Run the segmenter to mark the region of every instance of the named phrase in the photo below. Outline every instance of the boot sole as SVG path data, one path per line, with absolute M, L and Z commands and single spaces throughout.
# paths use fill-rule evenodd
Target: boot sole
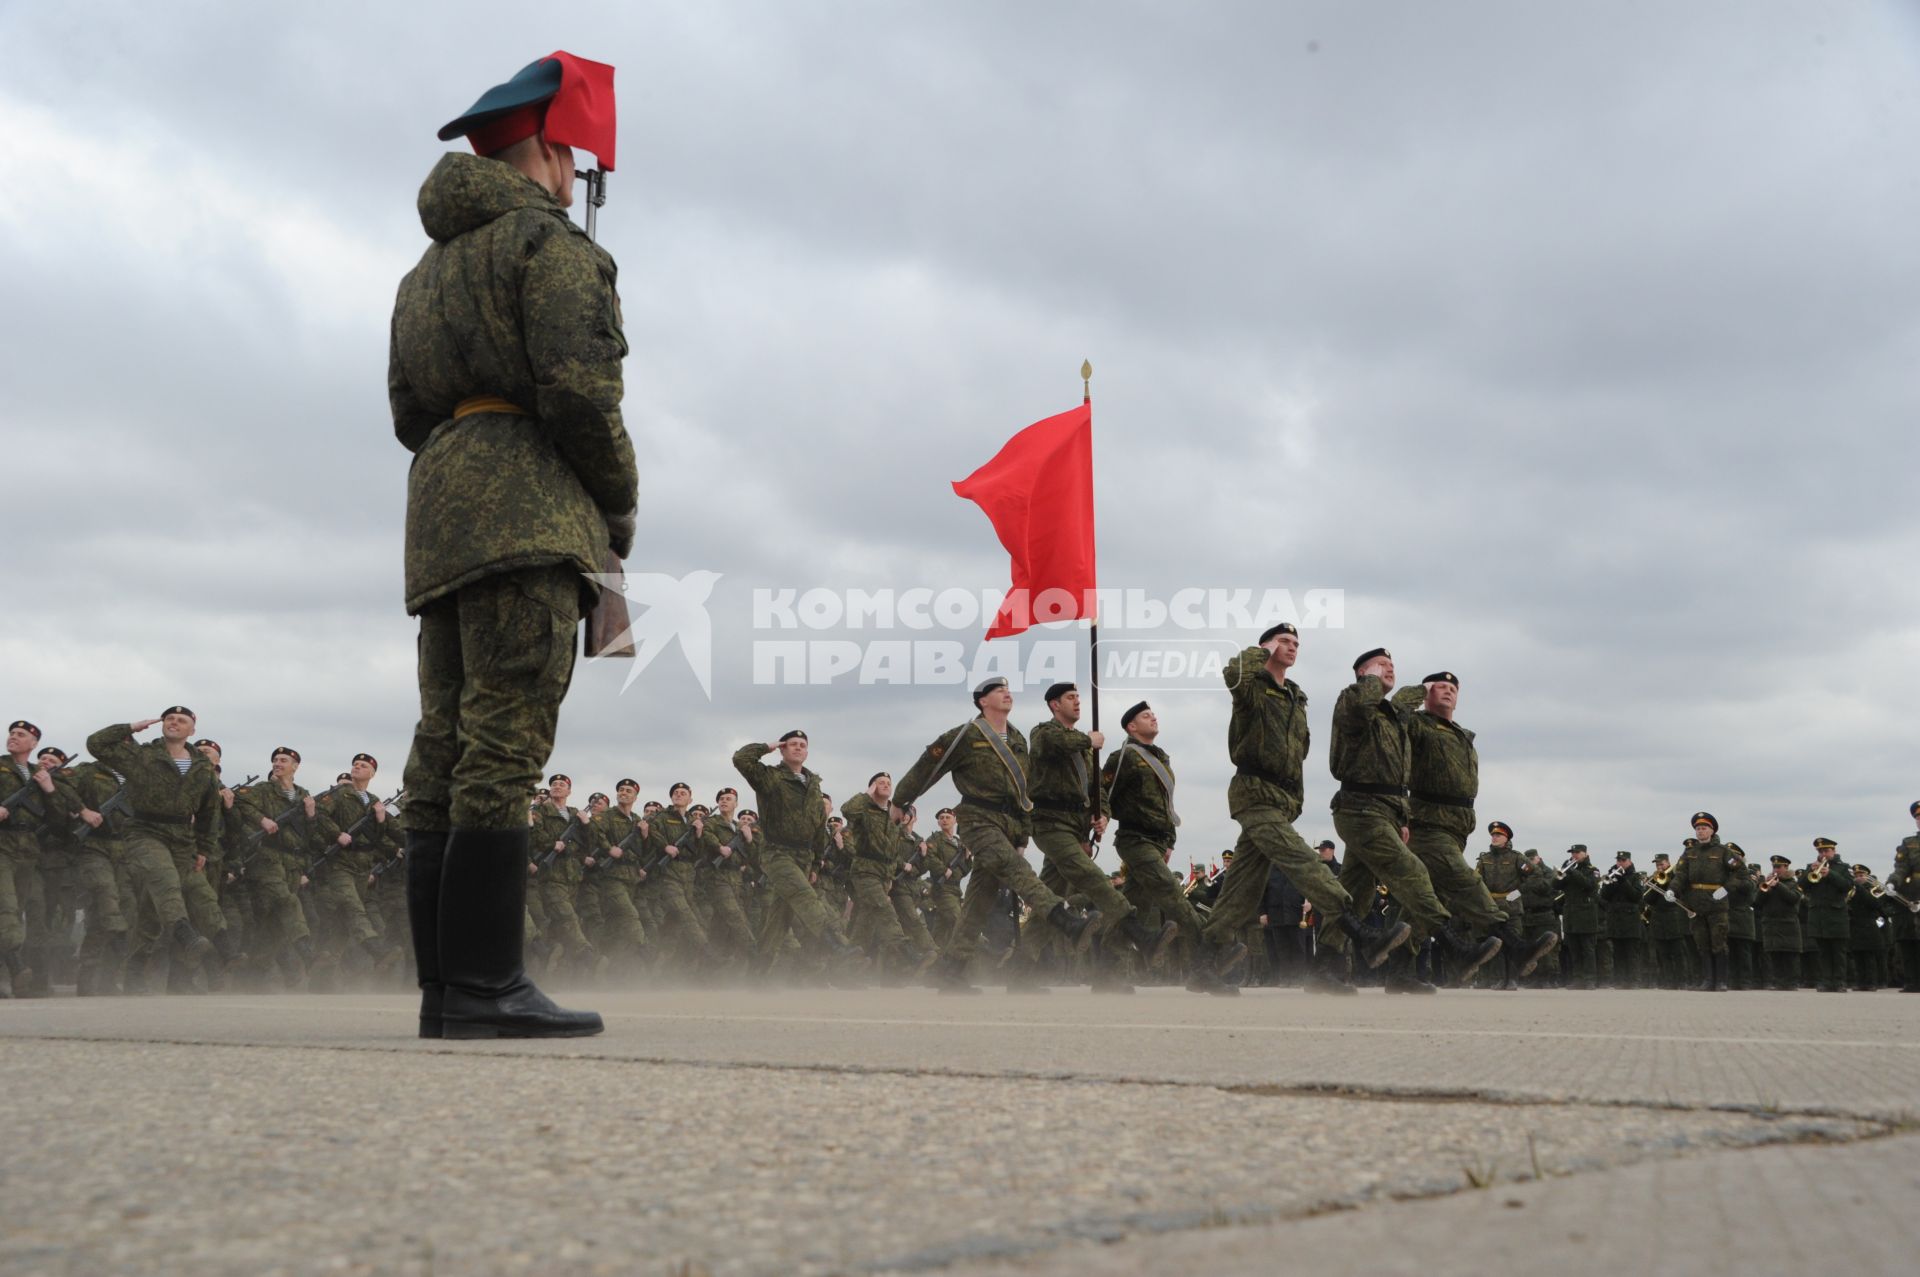
M 502 1026 L 443 1021 L 441 1037 L 448 1040 L 492 1040 L 504 1038 L 562 1038 L 594 1036 L 604 1032 L 604 1025 L 557 1028 L 522 1026 Z
M 1411 926 L 1403 921 L 1396 924 L 1387 937 L 1387 943 L 1378 950 L 1367 962 L 1369 969 L 1377 969 L 1386 962 L 1392 951 L 1407 943 L 1411 934 Z
M 1473 964 L 1465 967 L 1460 971 L 1457 978 L 1463 985 L 1485 965 L 1501 952 L 1502 943 L 1496 938 L 1492 948 Z
M 1548 938 L 1552 941 L 1530 959 L 1523 964 L 1518 974 L 1523 977 L 1533 974 L 1540 961 L 1550 955 L 1557 949 L 1559 941 L 1557 933 L 1548 932 Z
M 1179 934 L 1179 925 L 1175 922 L 1165 922 L 1159 932 L 1140 953 L 1145 966 L 1151 967 L 1162 959 Z

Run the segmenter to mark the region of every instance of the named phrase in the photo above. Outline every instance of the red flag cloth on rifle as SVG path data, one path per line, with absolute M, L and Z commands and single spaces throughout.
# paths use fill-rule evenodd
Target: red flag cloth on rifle
M 1035 423 L 1013 436 L 992 459 L 967 478 L 952 484 L 956 494 L 979 505 L 1011 559 L 1011 589 L 985 638 L 990 639 L 1018 634 L 1035 623 L 1093 617 L 1096 601 L 1096 568 L 1092 470 L 1091 405 L 1085 404 Z

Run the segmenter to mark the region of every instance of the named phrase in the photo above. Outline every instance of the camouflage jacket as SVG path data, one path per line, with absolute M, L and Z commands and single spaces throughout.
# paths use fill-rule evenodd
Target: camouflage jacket
M 1520 908 L 1522 901 L 1506 901 L 1507 894 L 1520 889 L 1524 859 L 1519 852 L 1510 846 L 1499 847 L 1491 846 L 1478 857 L 1476 870 L 1487 890 L 1496 900 Z
M 1279 807 L 1290 821 L 1299 815 L 1304 801 L 1303 766 L 1310 748 L 1306 693 L 1289 678 L 1278 684 L 1265 666 L 1269 653 L 1255 645 L 1245 649 L 1227 663 L 1222 673 L 1233 701 L 1228 734 L 1229 757 L 1237 769 L 1228 786 L 1229 813 L 1235 818 L 1253 807 Z
M 1909 901 L 1920 900 L 1920 834 L 1908 835 L 1897 847 L 1891 872 L 1885 884 L 1897 891 Z
M 762 835 L 770 846 L 816 858 L 826 846 L 826 835 L 821 783 L 817 774 L 804 767 L 797 774 L 786 766 L 760 762 L 774 747 L 761 742 L 742 746 L 731 756 L 734 767 L 753 791 Z
M 1030 736 L 1031 748 L 1029 792 L 1035 806 L 1034 821 L 1070 826 L 1082 838 L 1090 824 L 1096 800 L 1100 814 L 1106 814 L 1105 788 L 1094 784 L 1096 761 L 1091 739 L 1086 733 L 1049 719 L 1036 726 Z
M 943 767 L 963 799 L 954 810 L 962 825 L 992 824 L 1017 847 L 1023 844 L 1031 829 L 1028 814 L 1019 810 L 1017 785 L 997 751 L 983 733 L 992 730 L 982 719 L 977 729 L 972 720 L 944 733 L 926 749 L 895 787 L 894 804 L 907 807 L 933 786 Z M 1005 744 L 1020 771 L 1022 785 L 1031 769 L 1029 746 L 1019 729 L 1009 722 Z
M 376 857 L 386 860 L 400 845 L 400 824 L 396 813 L 389 813 L 384 822 L 373 815 L 371 794 L 364 803 L 359 792 L 350 783 L 337 786 L 316 804 L 317 854 L 326 854 L 331 862 L 363 875 L 370 873 Z M 340 848 L 337 839 L 363 818 L 367 818 L 353 833 L 352 846 Z
M 534 863 L 541 866 L 533 882 L 578 885 L 583 871 L 583 862 L 593 846 L 591 839 L 592 825 L 588 824 L 576 832 L 564 852 L 555 853 L 555 844 L 562 840 L 576 816 L 585 816 L 584 810 L 559 806 L 550 800 L 542 802 L 536 807 L 529 837 L 529 852 Z M 554 856 L 550 864 L 544 863 L 549 855 Z
M 1108 791 L 1112 812 L 1124 835 L 1143 837 L 1164 851 L 1171 849 L 1177 840 L 1173 800 L 1145 756 L 1149 754 L 1178 783 L 1168 753 L 1157 745 L 1129 738 L 1121 749 L 1110 755 L 1102 769 L 1102 784 Z
M 125 777 L 129 801 L 134 814 L 127 823 L 128 836 L 151 836 L 175 851 L 191 850 L 210 859 L 218 858 L 222 807 L 218 774 L 211 762 L 195 749 L 184 774 L 176 766 L 163 739 L 156 738 L 143 744 L 134 739 L 130 724 L 120 723 L 101 729 L 87 738 L 87 750 L 94 758 Z
M 235 827 L 232 853 L 235 863 L 251 860 L 255 854 L 275 854 L 288 858 L 293 867 L 304 867 L 320 850 L 318 815 L 322 799 L 333 797 L 330 790 L 314 796 L 296 783 L 289 792 L 278 787 L 270 777 L 255 784 L 237 790 L 229 818 Z M 315 800 L 316 817 L 310 820 L 304 813 L 304 800 L 310 796 Z M 260 824 L 263 818 L 273 820 L 279 828 L 275 834 L 265 835 Z M 286 815 L 287 807 L 302 804 L 295 812 Z M 257 840 L 252 837 L 257 833 L 264 835 Z
M 1478 761 L 1473 732 L 1445 718 L 1420 711 L 1426 688 L 1416 683 L 1393 694 L 1395 706 L 1406 711 L 1411 748 L 1410 791 L 1410 824 L 1437 828 L 1464 840 L 1478 826 L 1474 806 L 1478 790 Z
M 1329 769 L 1342 786 L 1330 804 L 1332 811 L 1380 812 L 1404 824 L 1411 811 L 1406 798 L 1386 793 L 1369 793 L 1349 786 L 1406 788 L 1411 772 L 1410 712 L 1389 698 L 1381 678 L 1369 674 L 1343 690 L 1335 702 Z
M 846 840 L 851 859 L 851 872 L 891 880 L 897 862 L 899 845 L 887 809 L 864 791 L 843 802 L 840 810 L 846 821 Z
M 594 819 L 589 830 L 592 855 L 598 863 L 597 873 L 604 873 L 617 880 L 631 882 L 638 879 L 639 868 L 645 849 L 645 840 L 638 832 L 641 816 L 637 808 L 630 813 L 624 812 L 617 806 L 609 806 L 607 810 Z M 623 842 L 621 857 L 613 858 L 609 854 L 612 847 Z
M 472 155 L 448 154 L 438 163 L 419 192 L 419 213 L 433 244 L 399 286 L 391 327 L 388 389 L 396 436 L 414 456 L 409 476 L 405 542 L 405 596 L 409 613 L 485 575 L 560 563 L 584 573 L 600 571 L 609 541 L 606 516 L 630 514 L 638 503 L 634 450 L 621 418 L 623 338 L 612 258 L 587 238 L 545 189 L 507 164 Z M 522 412 L 480 412 L 452 421 L 457 404 L 481 395 L 503 398 Z
M 1734 866 L 1734 856 L 1716 834 L 1708 843 L 1697 843 L 1683 852 L 1673 870 L 1670 885 L 1680 903 L 1695 914 L 1726 912 L 1729 906 L 1726 896 L 1715 899 L 1715 892 L 1726 887 L 1739 870 Z
M 67 804 L 59 793 L 60 785 L 57 772 L 51 776 L 52 791 L 43 790 L 34 778 L 39 766 L 35 760 L 23 765 L 0 753 L 0 802 L 25 786 L 26 793 L 9 808 L 6 820 L 0 822 L 0 839 L 9 839 L 21 849 L 21 855 L 37 851 L 40 830 L 57 827 Z
M 646 842 L 649 860 L 662 856 L 652 875 L 689 879 L 696 863 L 706 851 L 704 836 L 695 828 L 690 807 L 684 811 L 669 804 L 649 818 Z M 670 857 L 664 854 L 670 849 L 674 852 Z

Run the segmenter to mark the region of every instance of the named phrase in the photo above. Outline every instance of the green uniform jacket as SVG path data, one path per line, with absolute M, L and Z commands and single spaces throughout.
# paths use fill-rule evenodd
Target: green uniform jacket
M 400 284 L 391 325 L 389 395 L 396 436 L 415 457 L 409 474 L 405 545 L 405 594 L 408 613 L 485 575 L 559 563 L 598 573 L 609 544 L 606 516 L 631 514 L 638 503 L 634 452 L 620 415 L 622 361 L 628 350 L 621 326 L 613 260 L 580 230 L 545 189 L 507 164 L 475 156 L 448 153 L 438 163 L 419 192 L 419 213 L 433 244 Z M 477 396 L 497 396 L 524 413 L 480 412 L 453 422 L 455 405 Z
M 1509 892 L 1520 890 L 1522 885 L 1524 857 L 1513 847 L 1490 847 L 1477 858 L 1476 870 L 1490 894 L 1505 907 L 1514 911 L 1524 913 L 1524 899 L 1510 901 L 1506 899 Z
M 1597 873 L 1590 861 L 1573 863 L 1561 876 L 1558 884 L 1564 895 L 1563 911 L 1566 933 L 1570 935 L 1596 935 L 1600 929 L 1598 896 L 1599 886 Z
M 1528 931 L 1547 930 L 1561 931 L 1554 904 L 1556 889 L 1551 874 L 1543 869 L 1522 869 L 1521 885 L 1524 925 Z
M 732 756 L 733 766 L 753 791 L 762 835 L 770 846 L 816 859 L 823 851 L 827 841 L 820 777 L 804 766 L 798 774 L 783 765 L 771 765 L 758 761 L 774 748 L 767 743 L 742 745 Z
M 646 840 L 649 860 L 664 854 L 670 846 L 677 851 L 673 857 L 662 859 L 653 871 L 654 875 L 689 877 L 702 853 L 702 837 L 695 830 L 690 808 L 685 813 L 669 804 L 648 819 L 649 831 Z
M 1449 720 L 1419 710 L 1425 696 L 1425 686 L 1416 684 L 1394 692 L 1394 705 L 1405 712 L 1412 752 L 1410 779 L 1410 825 L 1437 828 L 1464 840 L 1478 827 L 1474 806 L 1478 790 L 1478 761 L 1473 732 Z
M 1848 904 L 1849 922 L 1849 949 L 1855 951 L 1872 951 L 1885 947 L 1888 942 L 1889 928 L 1884 924 L 1890 913 L 1884 906 L 1895 903 L 1889 900 L 1873 897 L 1868 887 L 1856 883 Z
M 1253 645 L 1229 661 L 1222 672 L 1233 700 L 1228 735 L 1229 757 L 1236 769 L 1228 789 L 1229 812 L 1235 818 L 1255 807 L 1279 807 L 1290 821 L 1297 818 L 1304 805 L 1303 768 L 1310 749 L 1306 693 L 1289 678 L 1278 683 L 1266 668 L 1267 650 Z
M 1797 953 L 1801 951 L 1802 943 L 1799 909 L 1802 898 L 1796 882 L 1788 875 L 1763 891 L 1756 888 L 1755 909 L 1763 950 L 1768 953 L 1784 952 Z
M 958 892 L 971 870 L 972 864 L 971 854 L 957 834 L 951 837 L 936 829 L 927 839 L 929 885 L 935 891 Z
M 1742 870 L 1735 873 L 1728 885 L 1728 917 L 1729 937 L 1734 939 L 1755 940 L 1758 936 L 1754 905 L 1758 892 L 1757 886 L 1748 872 Z
M 888 810 L 863 791 L 841 804 L 841 813 L 846 821 L 845 839 L 851 859 L 851 872 L 890 881 L 896 866 L 895 850 L 898 845 Z
M 1606 937 L 1612 940 L 1633 940 L 1641 938 L 1644 879 L 1637 869 L 1629 869 L 1615 876 L 1611 882 L 1603 882 L 1599 892 L 1606 915 Z
M 551 800 L 539 803 L 530 834 L 530 854 L 534 862 L 542 866 L 533 880 L 536 884 L 544 882 L 577 885 L 583 873 L 583 861 L 592 846 L 590 835 L 591 825 L 576 834 L 564 853 L 555 855 L 551 864 L 543 863 L 567 830 L 576 810 L 570 807 L 558 807 Z
M 645 852 L 644 840 L 637 832 L 641 817 L 637 808 L 629 815 L 616 806 L 611 806 L 594 820 L 590 827 L 591 853 L 600 866 L 593 872 L 607 875 L 616 880 L 630 883 L 638 879 L 640 862 Z M 625 842 L 620 859 L 613 859 L 608 854 L 612 846 Z
M 1112 814 L 1126 834 L 1142 837 L 1164 850 L 1173 848 L 1177 839 L 1171 797 L 1143 753 L 1150 753 L 1177 784 L 1177 779 L 1166 751 L 1157 745 L 1129 739 L 1124 747 L 1110 755 L 1102 769 L 1102 787 L 1107 790 Z
M 1094 785 L 1097 758 L 1088 734 L 1049 719 L 1036 726 L 1030 736 L 1029 795 L 1035 809 L 1032 822 L 1069 828 L 1078 838 L 1085 839 L 1097 806 L 1098 814 L 1108 814 L 1105 785 Z
M 1829 939 L 1846 940 L 1850 933 L 1847 909 L 1847 898 L 1852 889 L 1851 869 L 1836 856 L 1828 864 L 1828 871 L 1819 882 L 1809 882 L 1802 875 L 1801 890 L 1807 901 L 1807 937 L 1814 940 Z
M 1920 833 L 1906 837 L 1896 848 L 1892 872 L 1885 884 L 1909 901 L 1920 902 Z M 1893 931 L 1897 938 L 1905 940 L 1920 938 L 1920 917 L 1906 906 L 1895 902 Z
M 930 744 L 895 787 L 894 804 L 907 807 L 933 786 L 944 765 L 963 801 L 955 811 L 963 822 L 983 823 L 997 826 L 1015 848 L 1022 846 L 1030 833 L 1030 816 L 1019 808 L 1017 784 L 984 733 L 992 730 L 981 718 L 947 731 Z M 1031 770 L 1029 744 L 1016 727 L 1008 723 L 1006 743 L 1024 780 Z
M 60 786 L 56 773 L 52 778 L 53 792 L 44 791 L 32 779 L 38 765 L 31 761 L 24 767 L 4 755 L 0 755 L 0 799 L 6 798 L 23 786 L 30 786 L 26 795 L 10 808 L 8 818 L 0 824 L 0 838 L 20 856 L 27 857 L 37 855 L 39 848 L 38 836 L 43 827 L 55 827 L 62 818 L 65 805 L 59 793 Z
M 1715 892 L 1727 887 L 1735 877 L 1744 876 L 1745 871 L 1734 863 L 1735 855 L 1715 834 L 1707 843 L 1697 843 L 1682 853 L 1671 875 L 1670 886 L 1683 906 L 1696 914 L 1724 913 L 1730 908 L 1727 897 L 1715 898 Z
M 1388 698 L 1384 684 L 1378 676 L 1368 674 L 1341 692 L 1334 707 L 1330 764 L 1332 775 L 1343 785 L 1330 804 L 1332 811 L 1381 813 L 1405 825 L 1411 812 L 1406 798 L 1390 794 L 1368 793 L 1347 786 L 1374 786 L 1405 791 L 1410 779 L 1412 755 L 1409 720 L 1413 715 Z
M 81 807 L 98 812 L 119 792 L 123 782 L 114 772 L 96 761 L 89 761 L 64 770 L 63 775 L 71 786 L 74 799 L 78 802 L 75 815 Z M 117 842 L 127 821 L 127 816 L 117 813 L 88 835 L 81 847 L 85 849 L 105 850 Z
M 363 803 L 353 785 L 337 785 L 324 799 L 316 804 L 317 854 L 328 854 L 330 861 L 362 876 L 370 874 L 376 858 L 388 859 L 399 845 L 397 816 L 391 812 L 383 822 L 372 815 L 372 795 Z M 354 833 L 352 846 L 340 848 L 336 839 L 364 817 L 365 821 Z
M 318 822 L 305 817 L 303 803 L 310 796 L 314 797 L 317 816 L 322 795 L 312 795 L 296 782 L 290 794 L 268 779 L 236 790 L 229 821 L 237 827 L 232 844 L 230 869 L 251 861 L 258 855 L 279 855 L 289 868 L 300 872 L 312 861 L 318 850 Z M 263 818 L 275 820 L 279 828 L 275 834 L 253 838 L 261 832 L 260 823 Z M 288 807 L 303 804 L 291 814 L 285 814 Z
M 143 835 L 153 837 L 176 852 L 190 850 L 211 860 L 218 858 L 222 803 L 219 794 L 219 777 L 213 765 L 197 750 L 192 750 L 190 766 L 182 774 L 169 754 L 164 739 L 157 738 L 143 744 L 134 741 L 130 724 L 120 723 L 103 728 L 87 738 L 88 753 L 126 778 L 129 800 L 134 814 L 128 823 L 128 836 Z

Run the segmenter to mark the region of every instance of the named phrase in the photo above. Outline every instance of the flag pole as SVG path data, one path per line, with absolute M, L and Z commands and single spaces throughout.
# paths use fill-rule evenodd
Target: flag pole
M 1091 730 L 1097 732 L 1100 724 L 1098 644 L 1098 617 L 1097 602 L 1090 620 L 1090 700 Z M 1094 763 L 1089 776 L 1091 810 L 1097 816 L 1099 809 L 1100 764 L 1099 751 L 1094 750 Z M 1083 404 L 1089 409 L 1089 431 L 1090 435 L 1091 404 L 1090 381 L 1092 370 L 1091 360 L 1084 360 L 1080 370 L 1083 380 Z M 1092 834 L 1091 843 L 1097 846 L 1102 839 L 1097 831 Z

